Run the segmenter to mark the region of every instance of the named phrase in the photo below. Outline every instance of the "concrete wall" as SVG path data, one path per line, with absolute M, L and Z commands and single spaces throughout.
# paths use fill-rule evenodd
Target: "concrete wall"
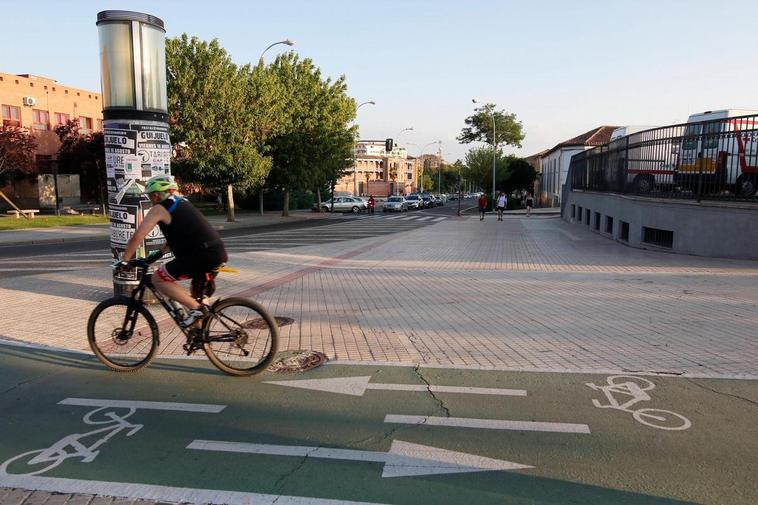
M 612 240 L 616 240 L 632 247 L 704 256 L 743 259 L 758 259 L 758 205 L 723 202 L 702 202 L 646 198 L 622 195 L 574 191 L 567 191 L 563 219 L 578 226 L 584 226 Z M 673 246 L 669 248 L 648 244 L 643 241 L 643 227 L 673 231 Z M 621 239 L 622 221 L 629 223 L 628 242 Z M 606 232 L 606 217 L 613 217 L 613 227 L 610 233 Z M 595 212 L 600 213 L 600 231 L 595 230 Z M 590 225 L 585 224 L 585 212 L 590 210 Z M 578 215 L 580 206 L 582 210 L 581 220 Z

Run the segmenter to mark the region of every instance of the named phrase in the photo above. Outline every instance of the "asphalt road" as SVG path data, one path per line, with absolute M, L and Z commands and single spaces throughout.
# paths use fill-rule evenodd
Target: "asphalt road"
M 750 381 L 592 375 L 437 369 L 333 364 L 297 375 L 269 374 L 243 379 L 224 376 L 203 359 L 158 361 L 139 373 L 117 375 L 87 356 L 0 345 L 0 486 L 109 494 L 161 500 L 224 503 L 272 503 L 276 503 L 507 504 L 757 504 L 755 476 L 758 471 L 758 383 Z
M 230 253 L 291 247 L 356 239 L 390 234 L 432 224 L 438 220 L 456 215 L 457 207 L 448 206 L 411 212 L 402 215 L 377 213 L 370 215 L 364 213 L 357 215 L 346 214 L 338 218 L 310 219 L 251 228 L 237 228 L 219 231 Z M 0 246 L 0 278 L 20 277 L 48 272 L 99 267 L 106 267 L 111 262 L 110 245 L 108 239 L 95 240 L 70 241 L 58 243 L 9 246 Z

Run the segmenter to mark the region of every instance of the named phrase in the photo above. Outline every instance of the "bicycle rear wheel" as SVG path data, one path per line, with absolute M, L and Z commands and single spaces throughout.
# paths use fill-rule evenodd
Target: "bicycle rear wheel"
M 93 310 L 88 321 L 87 330 L 89 344 L 96 357 L 104 364 L 113 370 L 121 372 L 135 371 L 149 364 L 155 356 L 159 341 L 159 330 L 153 317 L 143 305 L 138 305 L 129 298 L 117 297 L 103 301 Z
M 278 327 L 273 317 L 257 302 L 243 298 L 228 298 L 219 301 L 212 307 L 212 315 L 208 318 L 205 329 L 204 349 L 210 361 L 221 370 L 231 375 L 244 376 L 252 375 L 263 371 L 273 359 L 277 349 L 278 339 Z

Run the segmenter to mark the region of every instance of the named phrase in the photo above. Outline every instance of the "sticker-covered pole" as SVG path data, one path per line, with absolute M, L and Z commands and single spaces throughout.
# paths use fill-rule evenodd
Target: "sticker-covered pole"
M 119 260 L 128 242 L 150 207 L 150 201 L 142 192 L 146 181 L 154 175 L 170 175 L 171 146 L 169 136 L 166 85 L 165 32 L 163 21 L 149 14 L 127 11 L 103 11 L 97 15 L 103 103 L 104 138 L 112 255 Z M 114 275 L 114 293 L 128 295 L 138 282 L 136 270 Z M 147 236 L 137 252 L 137 257 L 143 257 L 160 248 L 165 241 L 157 227 Z

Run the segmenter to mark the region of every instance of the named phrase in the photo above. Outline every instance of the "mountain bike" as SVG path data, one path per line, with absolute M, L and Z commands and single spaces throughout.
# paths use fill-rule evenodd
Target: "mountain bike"
M 160 344 L 159 325 L 143 300 L 146 290 L 150 290 L 157 300 L 186 338 L 186 342 L 182 347 L 188 356 L 202 348 L 208 358 L 217 368 L 230 375 L 247 376 L 264 371 L 275 355 L 278 342 L 278 326 L 276 320 L 258 303 L 249 299 L 236 297 L 220 298 L 208 307 L 209 314 L 198 323 L 186 328 L 181 323 L 186 317 L 185 309 L 178 303 L 159 292 L 152 283 L 148 269 L 151 262 L 146 259 L 137 259 L 129 261 L 126 268 L 135 268 L 139 282 L 130 297 L 118 296 L 107 299 L 97 305 L 90 315 L 87 326 L 87 332 L 89 344 L 97 359 L 114 371 L 129 372 L 138 370 L 148 365 L 156 356 Z M 202 303 L 212 294 L 214 277 L 221 271 L 234 271 L 229 269 L 220 268 L 207 274 L 204 279 L 193 280 L 192 296 Z

